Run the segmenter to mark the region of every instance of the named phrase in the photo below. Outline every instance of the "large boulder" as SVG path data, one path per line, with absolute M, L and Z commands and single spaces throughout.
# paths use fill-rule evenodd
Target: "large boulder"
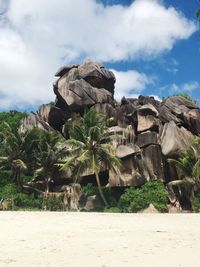
M 159 119 L 158 119 L 152 115 L 147 115 L 145 116 L 138 114 L 137 119 L 137 132 L 140 133 L 145 131 L 150 130 L 158 132 L 159 131 L 160 123 Z
M 136 144 L 141 148 L 145 147 L 149 145 L 154 144 L 156 145 L 160 143 L 158 139 L 158 133 L 153 131 L 145 131 L 147 132 L 143 132 L 137 135 L 137 139 Z
M 193 136 L 190 132 L 183 127 L 180 127 L 176 126 L 175 122 L 173 121 L 170 122 L 165 124 L 162 129 L 160 134 L 162 153 L 166 156 L 172 156 L 176 155 L 179 150 L 183 150 L 188 149 L 191 144 L 191 143 Z
M 43 121 L 50 123 L 49 122 L 49 114 L 51 109 L 53 105 L 54 104 L 50 103 L 48 104 L 44 104 L 39 107 L 37 113 Z
M 151 179 L 159 179 L 164 180 L 163 163 L 162 153 L 161 148 L 159 145 L 150 145 L 142 149 L 142 152 L 145 164 L 147 168 L 150 178 Z
M 137 146 L 133 144 L 128 144 L 130 145 L 120 145 L 117 147 L 116 154 L 121 160 L 120 174 L 116 174 L 116 172 L 112 170 L 110 170 L 109 175 L 109 183 L 111 187 L 122 186 L 140 186 L 144 184 L 146 180 L 149 180 L 149 175 L 143 160 L 142 156 L 141 151 L 138 146 Z
M 101 103 L 109 103 L 112 97 L 112 94 L 108 91 L 102 88 L 100 89 L 93 87 L 87 82 L 83 79 L 78 80 L 72 81 L 67 84 L 62 84 L 64 85 L 60 87 L 58 83 L 58 92 L 61 97 L 66 104 L 72 111 L 81 110 L 87 107 L 90 107 L 96 104 Z
M 99 88 L 104 88 L 109 91 L 113 96 L 114 92 L 114 85 L 116 80 L 114 75 L 113 72 L 108 70 L 104 68 L 104 66 L 96 62 L 90 61 L 88 61 L 78 67 L 78 72 L 80 79 L 84 79 L 86 81 L 91 85 L 94 87 Z
M 55 105 L 66 113 L 66 115 L 70 115 L 72 111 L 82 111 L 84 108 L 93 106 L 96 104 L 108 103 L 113 103 L 114 86 L 115 82 L 115 78 L 114 74 L 110 71 L 105 69 L 101 64 L 92 61 L 88 61 L 83 64 L 79 65 L 78 64 L 63 66 L 65 67 L 60 68 L 56 74 L 57 77 L 61 77 L 54 83 L 54 92 L 56 96 L 56 101 Z
M 146 104 L 140 107 L 137 112 L 139 115 L 144 116 L 151 115 L 155 117 L 158 117 L 159 113 L 158 111 L 152 104 L 148 103 L 149 104 Z
M 107 119 L 110 119 L 110 126 L 116 126 L 117 124 L 117 116 L 115 108 L 110 104 L 108 103 L 100 103 L 96 104 L 91 108 L 97 111 L 98 112 L 105 114 Z
M 129 145 L 120 145 L 117 147 L 116 154 L 117 157 L 122 158 L 128 157 L 137 153 L 140 153 L 140 149 L 137 145 L 131 144 Z
M 140 95 L 138 98 L 138 102 L 140 105 L 151 104 L 155 107 L 157 107 L 161 104 L 160 103 L 157 99 L 156 101 L 153 96 L 144 96 Z
M 190 110 L 188 112 L 184 113 L 184 118 L 185 122 L 192 133 L 199 136 L 200 134 L 200 109 L 194 109 Z
M 158 131 L 160 124 L 160 122 L 158 118 L 157 118 L 159 114 L 158 111 L 152 104 L 148 103 L 140 107 L 137 111 L 137 130 L 138 132 L 142 132 L 152 129 L 150 130 Z
M 37 114 L 31 114 L 27 116 L 20 121 L 19 131 L 23 133 L 30 130 L 34 128 L 38 128 L 42 130 L 55 132 L 55 130 L 48 124 L 49 123 L 45 121 Z
M 177 116 L 172 113 L 174 111 L 171 111 L 169 107 L 167 107 L 164 103 L 160 105 L 158 109 L 159 111 L 159 120 L 160 118 L 161 122 L 166 123 L 172 121 L 173 121 L 178 125 L 179 125 L 183 123 L 182 119 L 178 118 Z
M 181 96 L 173 96 L 166 99 L 165 104 L 168 108 L 176 114 L 178 115 L 178 114 L 182 113 L 188 109 L 193 109 L 197 108 L 197 105 L 191 101 L 187 100 L 185 97 Z

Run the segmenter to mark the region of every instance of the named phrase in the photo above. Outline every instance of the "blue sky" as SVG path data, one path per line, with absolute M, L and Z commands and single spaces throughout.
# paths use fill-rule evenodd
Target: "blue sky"
M 184 92 L 188 93 L 200 103 L 200 73 L 199 69 L 200 49 L 200 34 L 196 31 L 191 37 L 186 40 L 177 42 L 170 52 L 164 53 L 152 60 L 137 60 L 120 62 L 112 64 L 108 63 L 105 65 L 110 68 L 115 68 L 121 70 L 127 70 L 133 68 L 145 73 L 156 77 L 155 84 L 147 87 L 143 92 L 143 94 L 148 95 L 152 94 L 157 95 L 161 98 L 170 95 Z M 187 18 L 196 21 L 195 13 L 200 5 L 198 0 L 191 0 L 187 1 L 181 0 L 165 0 L 163 2 L 166 7 L 172 6 L 184 14 Z M 134 1 L 130 0 L 101 0 L 106 5 L 121 4 L 129 6 Z M 190 88 L 184 88 L 185 83 L 191 85 Z
M 141 94 L 146 95 L 153 95 L 160 100 L 164 96 L 187 92 L 200 102 L 200 80 L 199 75 L 200 38 L 198 26 L 195 16 L 195 12 L 200 5 L 198 0 L 138 0 L 134 1 L 128 0 L 70 0 L 0 0 L 0 110 L 7 110 L 12 109 L 25 110 L 36 109 L 40 104 L 55 100 L 52 89 L 52 84 L 54 80 L 54 74 L 61 65 L 71 63 L 80 63 L 85 60 L 92 59 L 102 62 L 107 68 L 112 69 L 116 76 L 117 80 L 115 92 L 115 97 L 119 100 L 124 95 L 128 97 L 134 97 Z

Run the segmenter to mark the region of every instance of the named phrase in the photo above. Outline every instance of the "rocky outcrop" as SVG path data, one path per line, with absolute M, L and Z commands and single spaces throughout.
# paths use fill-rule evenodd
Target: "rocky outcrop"
M 81 116 L 85 108 L 91 108 L 103 113 L 109 118 L 109 127 L 108 131 L 117 136 L 113 140 L 113 145 L 116 149 L 116 155 L 122 160 L 121 173 L 119 177 L 114 171 L 109 171 L 108 178 L 110 186 L 141 186 L 146 180 L 153 179 L 161 179 L 167 182 L 179 176 L 175 167 L 166 160 L 170 157 L 176 157 L 178 151 L 188 148 L 194 135 L 200 136 L 200 110 L 196 104 L 186 99 L 182 96 L 176 96 L 170 97 L 162 102 L 155 100 L 154 97 L 140 96 L 137 98 L 122 98 L 121 103 L 114 102 L 114 94 L 115 78 L 112 72 L 104 68 L 101 64 L 92 61 L 88 61 L 83 64 L 75 64 L 65 66 L 59 69 L 55 76 L 58 77 L 53 86 L 53 88 L 56 98 L 55 103 L 41 106 L 37 113 L 30 115 L 23 120 L 20 127 L 21 131 L 25 131 L 30 128 L 35 127 L 60 133 L 67 138 L 67 134 L 63 130 L 63 126 L 68 119 L 76 120 L 78 112 Z M 94 177 L 90 170 L 86 170 L 81 181 L 88 177 Z M 66 178 L 70 179 L 70 172 L 66 172 Z M 100 174 L 108 171 L 103 167 Z

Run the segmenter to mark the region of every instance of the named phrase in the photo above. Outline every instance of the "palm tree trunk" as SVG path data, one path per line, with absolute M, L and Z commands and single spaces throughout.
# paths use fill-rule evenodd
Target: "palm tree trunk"
M 105 198 L 105 197 L 102 190 L 100 182 L 98 173 L 96 172 L 95 171 L 95 175 L 98 187 L 99 192 L 102 199 L 106 207 L 110 206 L 109 205 L 106 199 Z
M 50 179 L 48 178 L 47 177 L 46 184 L 46 191 L 48 194 L 49 190 L 49 183 Z

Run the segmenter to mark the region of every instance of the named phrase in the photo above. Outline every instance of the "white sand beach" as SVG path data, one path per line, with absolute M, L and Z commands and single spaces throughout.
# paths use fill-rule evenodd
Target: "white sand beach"
M 34 267 L 46 266 L 53 267 L 71 266 L 82 267 L 125 267 L 129 266 L 136 267 L 189 267 L 200 267 L 200 215 L 190 214 L 119 214 L 83 213 L 29 212 L 0 212 L 0 227 L 1 231 L 0 242 L 0 266 Z

